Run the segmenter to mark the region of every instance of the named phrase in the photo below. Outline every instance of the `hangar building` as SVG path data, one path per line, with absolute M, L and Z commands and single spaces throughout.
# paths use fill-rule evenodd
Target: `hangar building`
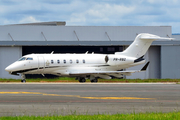
M 122 51 L 130 45 L 134 40 L 136 36 L 140 33 L 148 33 L 158 35 L 162 37 L 172 37 L 177 39 L 172 41 L 164 40 L 158 41 L 154 41 L 152 45 L 145 56 L 146 60 L 151 62 L 146 72 L 136 73 L 132 74 L 132 76 L 124 76 L 127 78 L 138 78 L 142 79 L 153 78 L 180 78 L 180 63 L 179 65 L 180 57 L 179 53 L 180 49 L 180 35 L 176 34 L 172 35 L 171 26 L 66 26 L 66 22 L 41 22 L 43 23 L 20 24 L 10 25 L 6 25 L 0 26 L 0 78 L 21 78 L 18 76 L 11 75 L 4 70 L 8 65 L 19 59 L 23 55 L 34 53 L 50 53 L 54 50 L 54 53 L 84 53 L 87 51 L 96 53 L 111 54 L 118 51 Z M 129 68 L 130 69 L 140 69 L 144 65 L 140 65 L 135 67 Z

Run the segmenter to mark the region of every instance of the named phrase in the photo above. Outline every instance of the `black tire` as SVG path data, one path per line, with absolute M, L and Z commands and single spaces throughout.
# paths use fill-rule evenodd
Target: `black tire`
M 94 80 L 91 80 L 91 83 L 94 83 Z
M 79 82 L 82 83 L 86 82 L 86 79 L 85 78 L 81 78 L 80 77 Z
M 24 79 L 20 81 L 23 83 L 26 83 L 26 80 Z
M 97 83 L 98 81 L 98 79 L 95 79 L 91 80 L 91 83 Z
M 97 83 L 98 81 L 98 79 L 95 79 L 94 82 Z

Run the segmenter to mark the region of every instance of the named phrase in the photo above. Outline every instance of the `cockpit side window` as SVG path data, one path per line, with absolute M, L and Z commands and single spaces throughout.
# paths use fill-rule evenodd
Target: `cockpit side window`
M 26 57 L 23 57 L 18 60 L 18 61 L 22 61 L 26 60 Z
M 25 60 L 33 60 L 33 58 L 28 58 Z

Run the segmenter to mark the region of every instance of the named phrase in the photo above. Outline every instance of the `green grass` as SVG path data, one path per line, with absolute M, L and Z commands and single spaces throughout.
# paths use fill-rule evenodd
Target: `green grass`
M 104 82 L 108 83 L 113 82 L 128 83 L 149 83 L 164 82 L 174 82 L 178 84 L 180 83 L 180 79 L 112 79 L 108 80 L 104 79 L 98 79 L 98 82 Z M 74 79 L 76 78 L 62 77 L 58 77 L 60 78 L 55 78 L 51 79 L 43 78 L 30 79 L 26 79 L 28 83 L 29 82 L 78 82 L 78 81 Z M 22 80 L 18 79 L 2 79 L 1 77 L 0 82 L 19 82 Z M 90 80 L 88 79 L 85 81 L 90 82 Z
M 75 115 L 59 116 L 20 116 L 10 117 L 12 116 L 6 117 L 0 117 L 0 120 L 36 120 L 34 119 L 41 120 L 180 120 L 180 112 L 172 112 L 168 113 L 149 113 L 127 114 L 120 114 L 110 115 L 106 114 L 102 115 Z

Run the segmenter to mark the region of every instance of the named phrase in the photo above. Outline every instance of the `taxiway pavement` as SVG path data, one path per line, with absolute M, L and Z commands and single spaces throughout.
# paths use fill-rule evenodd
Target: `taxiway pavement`
M 67 84 L 42 84 L 44 83 L 38 84 L 21 83 L 19 84 L 0 84 L 0 116 L 30 115 L 57 115 L 80 114 L 106 114 L 127 113 L 150 112 L 171 112 L 180 110 L 180 84 L 104 84 L 97 83 L 99 84 L 73 84 L 75 83 Z

